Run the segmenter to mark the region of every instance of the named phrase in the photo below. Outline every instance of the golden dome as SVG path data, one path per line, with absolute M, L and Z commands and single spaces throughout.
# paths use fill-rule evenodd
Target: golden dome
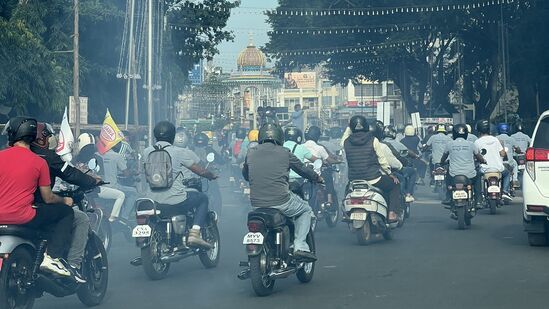
M 237 64 L 239 69 L 244 68 L 244 69 L 252 67 L 257 67 L 261 68 L 265 67 L 266 63 L 266 57 L 264 53 L 260 50 L 256 48 L 252 41 L 239 55 L 237 60 Z

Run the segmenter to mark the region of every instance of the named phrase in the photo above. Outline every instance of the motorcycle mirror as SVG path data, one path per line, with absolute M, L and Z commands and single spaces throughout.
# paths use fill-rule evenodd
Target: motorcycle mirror
M 206 159 L 208 163 L 212 163 L 215 159 L 215 154 L 213 153 L 208 153 L 207 157 L 206 158 Z
M 316 161 L 315 159 L 313 166 L 314 164 L 314 168 L 315 170 L 319 170 L 322 166 L 322 164 L 323 164 L 321 159 L 317 159 Z
M 484 157 L 485 154 L 486 156 L 487 150 L 483 148 L 481 151 L 481 153 Z
M 99 171 L 99 167 L 95 158 L 93 158 L 88 161 L 87 165 L 89 169 L 97 172 Z

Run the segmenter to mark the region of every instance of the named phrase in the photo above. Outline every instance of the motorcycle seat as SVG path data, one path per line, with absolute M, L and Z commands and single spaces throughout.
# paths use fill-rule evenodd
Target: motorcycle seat
M 257 208 L 248 213 L 248 221 L 255 219 L 259 219 L 263 221 L 267 227 L 272 228 L 281 226 L 286 225 L 288 221 L 286 216 L 282 212 L 277 209 L 271 208 Z
M 6 225 L 0 224 L 0 236 L 18 236 L 27 239 L 33 239 L 40 238 L 41 234 L 43 233 L 42 231 L 23 226 L 19 225 Z
M 466 176 L 460 175 L 456 175 L 458 176 L 453 177 L 453 184 L 462 184 L 466 185 L 471 184 L 471 180 Z

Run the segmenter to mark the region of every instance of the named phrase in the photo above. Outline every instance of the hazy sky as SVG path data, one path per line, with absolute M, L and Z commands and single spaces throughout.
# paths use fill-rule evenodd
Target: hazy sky
M 269 26 L 266 22 L 266 16 L 261 13 L 262 9 L 271 9 L 277 7 L 278 0 L 241 0 L 241 4 L 239 8 L 232 10 L 232 14 L 228 21 L 228 29 L 233 31 L 235 36 L 234 42 L 228 42 L 220 45 L 220 54 L 214 60 L 215 64 L 223 67 L 225 72 L 229 72 L 236 69 L 236 59 L 240 51 L 246 47 L 249 41 L 249 33 L 253 32 L 253 39 L 256 46 L 261 47 L 268 41 L 267 30 Z

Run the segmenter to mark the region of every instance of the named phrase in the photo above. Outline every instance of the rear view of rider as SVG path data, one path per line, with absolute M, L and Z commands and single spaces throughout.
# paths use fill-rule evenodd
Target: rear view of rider
M 436 127 L 436 133 L 427 141 L 426 145 L 432 149 L 431 168 L 433 171 L 435 164 L 440 164 L 442 156 L 445 152 L 446 146 L 452 139 L 446 133 L 446 129 L 444 124 L 438 124 Z
M 348 176 L 349 182 L 356 180 L 364 180 L 383 191 L 388 199 L 389 217 L 389 222 L 393 222 L 397 221 L 397 212 L 401 203 L 400 187 L 397 177 L 392 174 L 389 164 L 380 146 L 380 142 L 369 129 L 369 126 L 365 117 L 359 115 L 351 117 L 349 125 L 352 133 L 344 142 L 344 148 L 347 160 L 348 168 Z
M 523 132 L 523 127 L 521 123 L 520 122 L 515 125 L 515 133 L 510 136 L 515 140 L 517 148 L 519 149 L 521 153 L 525 153 L 530 144 L 531 140 L 530 136 L 529 136 Z
M 211 180 L 217 179 L 217 176 L 200 166 L 200 159 L 191 151 L 184 148 L 172 146 L 174 142 L 176 132 L 173 124 L 167 121 L 161 121 L 154 127 L 154 134 L 156 141 L 155 145 L 144 149 L 144 158 L 147 163 L 149 155 L 156 149 L 163 149 L 170 155 L 172 162 L 173 183 L 171 188 L 150 190 L 146 195 L 159 204 L 159 209 L 167 216 L 172 216 L 178 214 L 186 214 L 189 209 L 196 208 L 193 226 L 189 233 L 187 241 L 190 246 L 200 247 L 210 250 L 212 246 L 201 238 L 201 228 L 205 226 L 207 222 L 208 208 L 208 198 L 204 193 L 188 188 L 184 185 L 184 180 L 192 178 L 193 173 Z
M 476 145 L 466 140 L 468 133 L 467 127 L 463 124 L 458 124 L 452 127 L 453 140 L 447 143 L 445 150 L 441 159 L 440 163 L 444 164 L 447 159 L 449 159 L 449 177 L 446 177 L 448 186 L 453 183 L 453 178 L 457 176 L 466 176 L 477 189 L 477 174 L 475 164 L 475 158 L 480 162 L 486 162 L 480 153 L 480 151 Z M 447 205 L 451 204 L 450 191 L 449 189 L 447 192 L 447 199 L 442 203 Z M 477 190 L 475 190 L 475 201 L 478 201 L 479 195 Z
M 404 131 L 405 135 L 400 142 L 406 146 L 409 150 L 409 154 L 412 158 L 412 162 L 418 173 L 419 183 L 424 185 L 424 180 L 426 173 L 427 169 L 427 165 L 420 157 L 421 153 L 420 152 L 420 148 L 421 140 L 416 133 L 416 129 L 411 125 L 407 125 Z
M 502 143 L 505 150 L 507 154 L 507 158 L 504 158 L 504 162 L 508 163 L 512 169 L 513 174 L 512 176 L 512 180 L 515 186 L 518 187 L 518 164 L 514 158 L 515 154 L 515 150 L 518 149 L 516 140 L 510 136 L 510 126 L 505 123 L 500 123 L 498 126 L 498 131 L 499 135 L 497 137 Z
M 306 159 L 311 162 L 315 161 L 317 159 L 311 153 L 308 148 L 301 144 L 303 140 L 303 134 L 301 130 L 297 127 L 293 126 L 289 126 L 284 130 L 285 141 L 283 147 L 289 150 L 304 164 Z M 303 178 L 293 170 L 291 170 L 289 175 L 290 179 L 290 188 L 293 192 L 297 192 L 303 199 L 303 191 L 302 193 Z
M 242 172 L 243 176 L 250 184 L 250 200 L 253 208 L 272 208 L 280 210 L 285 216 L 293 218 L 295 227 L 294 234 L 294 256 L 313 261 L 317 258 L 311 251 L 306 241 L 314 216 L 311 207 L 298 196 L 289 190 L 289 169 L 293 170 L 303 177 L 316 182 L 322 182 L 322 178 L 311 169 L 306 168 L 304 164 L 294 155 L 282 146 L 284 142 L 284 134 L 281 128 L 275 124 L 266 124 L 259 129 L 259 145 L 249 150 Z
M 74 213 L 72 208 L 73 204 L 72 198 L 58 196 L 52 193 L 50 185 L 51 181 L 48 166 L 45 160 L 41 158 L 30 150 L 30 145 L 37 136 L 37 121 L 31 118 L 23 117 L 14 117 L 6 124 L 3 133 L 8 135 L 9 148 L 0 151 L 0 224 L 10 224 L 21 225 L 32 229 L 53 230 L 47 236 L 48 246 L 40 268 L 67 277 L 72 276 L 62 260 L 71 242 Z M 38 188 L 44 204 L 35 204 L 34 194 Z M 39 206 L 35 209 L 33 205 Z
M 503 158 L 507 156 L 507 154 L 500 141 L 495 137 L 490 134 L 490 124 L 488 120 L 482 120 L 477 123 L 476 127 L 480 138 L 475 143 L 475 144 L 481 152 L 486 151 L 483 155 L 487 163 L 480 165 L 480 173 L 483 174 L 487 172 L 498 172 L 502 173 L 502 182 L 503 188 L 502 197 L 508 200 L 512 200 L 512 199 L 509 193 L 510 187 L 510 172 L 504 167 Z

